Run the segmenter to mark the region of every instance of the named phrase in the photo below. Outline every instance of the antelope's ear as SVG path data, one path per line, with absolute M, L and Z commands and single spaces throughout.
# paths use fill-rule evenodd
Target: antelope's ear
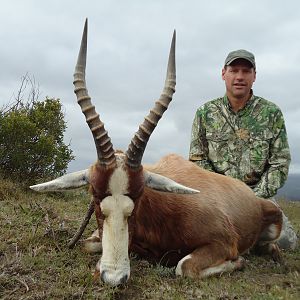
M 159 191 L 168 192 L 180 194 L 192 194 L 199 193 L 199 191 L 185 186 L 178 183 L 164 176 L 147 171 L 144 171 L 145 185 L 148 187 Z
M 51 181 L 31 186 L 29 187 L 33 190 L 40 192 L 45 192 L 60 191 L 73 189 L 78 188 L 85 185 L 88 185 L 90 181 L 89 179 L 90 177 L 90 169 L 86 169 L 80 171 L 67 174 Z

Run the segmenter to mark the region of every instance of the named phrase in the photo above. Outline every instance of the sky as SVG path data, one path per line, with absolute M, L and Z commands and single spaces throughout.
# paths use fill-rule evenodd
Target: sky
M 79 107 L 73 89 L 73 75 L 84 23 L 87 16 L 89 24 L 86 79 L 89 93 L 111 139 L 115 149 L 126 149 L 138 127 L 161 94 L 165 78 L 168 54 L 173 31 L 177 32 L 176 53 L 177 85 L 173 100 L 149 140 L 143 159 L 144 163 L 153 163 L 165 154 L 177 153 L 188 159 L 191 127 L 196 109 L 207 101 L 224 95 L 225 87 L 220 75 L 227 52 L 238 49 L 246 49 L 256 54 L 257 78 L 253 87 L 254 93 L 276 103 L 284 114 L 292 157 L 290 173 L 300 172 L 300 103 L 299 95 L 300 79 L 300 1 L 254 0 L 250 1 L 226 0 L 196 1 L 163 0 L 142 1 L 134 0 L 91 0 L 87 1 L 53 0 L 12 0 L 8 1 L 0 0 L 0 64 L 0 107 L 14 100 L 21 84 L 21 78 L 26 74 L 35 80 L 42 101 L 47 97 L 60 99 L 63 106 L 67 128 L 64 141 L 70 144 L 76 159 L 70 163 L 68 172 L 87 168 L 97 159 L 93 139 Z

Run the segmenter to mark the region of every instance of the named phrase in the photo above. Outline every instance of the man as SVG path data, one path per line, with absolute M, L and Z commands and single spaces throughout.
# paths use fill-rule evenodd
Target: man
M 290 161 L 290 153 L 284 120 L 281 110 L 273 103 L 253 94 L 252 86 L 256 78 L 256 67 L 254 55 L 246 50 L 237 50 L 229 53 L 222 70 L 222 78 L 225 82 L 226 90 L 225 96 L 208 102 L 201 106 L 197 111 L 193 122 L 189 158 L 199 166 L 208 170 L 236 178 L 241 180 L 251 187 L 257 196 L 275 201 L 273 197 L 283 185 L 287 179 Z M 284 214 L 283 230 L 278 241 L 279 246 L 284 249 L 295 249 L 297 242 L 297 237 L 287 218 Z

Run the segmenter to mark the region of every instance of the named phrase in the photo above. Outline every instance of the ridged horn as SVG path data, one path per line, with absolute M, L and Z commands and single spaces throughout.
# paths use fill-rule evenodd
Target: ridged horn
M 88 124 L 93 136 L 95 143 L 99 163 L 106 166 L 109 166 L 114 164 L 116 160 L 114 149 L 110 139 L 106 130 L 97 113 L 89 95 L 86 87 L 85 74 L 86 65 L 87 47 L 87 36 L 88 24 L 86 19 L 83 32 L 80 49 L 74 75 L 74 83 L 75 89 L 74 91 L 77 97 L 77 101 L 80 106 L 82 111 L 85 116 L 87 124 Z
M 144 122 L 140 125 L 138 130 L 135 134 L 128 147 L 126 154 L 127 158 L 126 163 L 130 168 L 135 169 L 140 167 L 143 155 L 148 141 L 158 122 L 161 118 L 163 114 L 167 109 L 170 102 L 175 91 L 176 79 L 175 54 L 176 31 L 174 30 L 170 51 L 169 56 L 167 72 L 165 83 L 162 93 L 159 99 L 155 103 L 154 108 L 150 110 L 150 113 L 145 117 Z

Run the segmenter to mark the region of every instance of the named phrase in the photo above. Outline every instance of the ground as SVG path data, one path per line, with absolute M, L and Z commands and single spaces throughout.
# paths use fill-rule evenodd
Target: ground
M 9 181 L 0 180 L 0 299 L 176 299 L 300 299 L 300 248 L 283 253 L 284 263 L 280 264 L 274 262 L 267 257 L 258 257 L 251 254 L 245 256 L 247 264 L 245 270 L 201 280 L 194 280 L 174 276 L 174 269 L 165 268 L 159 265 L 154 266 L 145 261 L 131 257 L 131 278 L 125 286 L 113 288 L 93 279 L 92 272 L 100 255 L 85 254 L 79 244 L 72 250 L 68 250 L 67 243 L 77 229 L 89 202 L 89 197 L 84 189 L 72 192 L 47 195 L 30 192 L 25 192 Z M 291 202 L 281 199 L 280 204 L 298 232 L 300 231 L 300 202 Z M 87 237 L 95 227 L 95 220 L 91 220 L 83 236 Z

